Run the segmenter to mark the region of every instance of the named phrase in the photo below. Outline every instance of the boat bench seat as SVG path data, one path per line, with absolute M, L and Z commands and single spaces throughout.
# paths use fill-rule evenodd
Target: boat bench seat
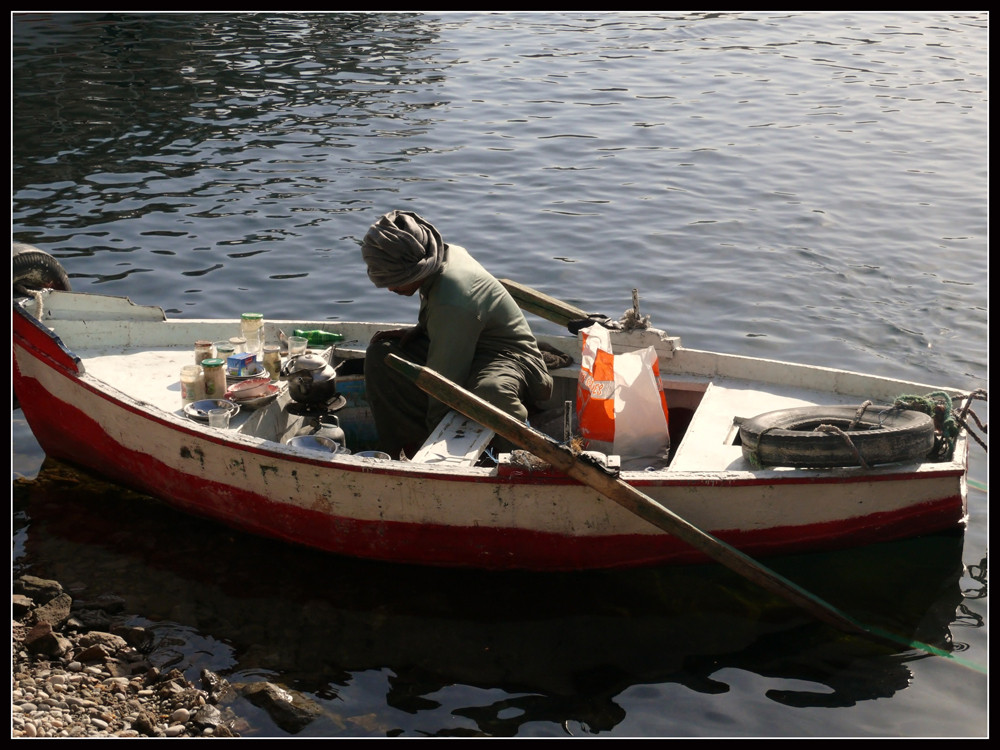
M 410 461 L 420 463 L 459 466 L 473 466 L 494 436 L 494 432 L 451 409 L 444 417 Z
M 709 385 L 700 401 L 670 464 L 671 471 L 750 471 L 754 467 L 743 457 L 742 447 L 738 440 L 740 423 L 759 414 L 773 410 L 815 405 L 818 393 L 806 389 L 788 386 L 774 387 L 733 379 L 718 378 Z M 851 403 L 849 399 L 831 394 L 821 395 L 829 404 Z

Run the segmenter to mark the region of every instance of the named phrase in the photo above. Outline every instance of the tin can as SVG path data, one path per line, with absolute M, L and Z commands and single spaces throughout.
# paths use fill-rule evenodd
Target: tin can
M 216 358 L 203 360 L 205 398 L 215 399 L 222 398 L 227 389 L 225 368 L 223 360 Z
M 199 366 L 204 359 L 214 358 L 216 355 L 216 351 L 213 342 L 205 340 L 199 340 L 195 342 L 195 364 Z

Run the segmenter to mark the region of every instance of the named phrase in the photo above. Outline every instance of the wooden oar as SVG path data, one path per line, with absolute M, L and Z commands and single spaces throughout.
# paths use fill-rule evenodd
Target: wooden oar
M 901 639 L 889 634 L 875 633 L 820 599 L 726 543 L 701 530 L 656 501 L 620 479 L 610 475 L 603 469 L 577 456 L 567 447 L 510 416 L 431 369 L 410 362 L 390 353 L 386 361 L 392 367 L 412 380 L 425 392 L 547 462 L 558 470 L 596 490 L 658 528 L 676 536 L 742 576 L 808 611 L 820 620 L 848 632 L 862 634 L 899 645 Z
M 587 318 L 589 314 L 582 309 L 561 301 L 527 286 L 508 279 L 498 279 L 508 291 L 522 309 L 552 322 L 565 326 L 571 321 Z

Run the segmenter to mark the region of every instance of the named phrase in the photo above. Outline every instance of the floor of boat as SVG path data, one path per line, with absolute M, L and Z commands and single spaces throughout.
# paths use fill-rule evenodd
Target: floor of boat
M 771 410 L 804 405 L 854 403 L 852 399 L 808 390 L 766 386 L 732 379 L 715 379 L 709 384 L 674 383 L 680 401 L 693 391 L 699 393 L 690 410 L 690 421 L 679 440 L 675 437 L 669 471 L 690 471 L 751 470 L 750 465 L 743 457 L 738 437 L 739 421 Z M 124 353 L 119 350 L 79 352 L 87 373 L 110 384 L 149 408 L 186 418 L 180 392 L 179 373 L 182 366 L 191 363 L 193 355 L 188 347 L 167 347 Z M 337 415 L 355 449 L 373 449 L 377 440 L 364 397 L 363 376 L 355 375 L 338 379 L 338 389 L 346 398 L 346 403 Z M 304 427 L 285 417 L 242 409 L 231 429 L 266 439 L 280 441 Z M 559 410 L 551 409 L 546 417 L 532 425 L 558 440 L 562 440 Z M 275 400 L 268 409 L 279 410 L 289 403 L 287 398 Z M 672 386 L 667 383 L 668 403 Z

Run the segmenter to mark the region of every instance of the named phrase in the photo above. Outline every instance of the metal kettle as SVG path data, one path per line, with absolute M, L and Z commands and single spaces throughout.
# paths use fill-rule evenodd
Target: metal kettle
M 309 352 L 290 358 L 282 367 L 281 374 L 288 381 L 290 397 L 300 404 L 319 405 L 324 404 L 336 396 L 336 368 L 331 365 L 320 355 Z
M 332 414 L 323 414 L 318 419 L 318 427 L 313 434 L 327 438 L 334 441 L 339 444 L 342 448 L 346 448 L 346 433 L 340 425 L 338 417 Z

